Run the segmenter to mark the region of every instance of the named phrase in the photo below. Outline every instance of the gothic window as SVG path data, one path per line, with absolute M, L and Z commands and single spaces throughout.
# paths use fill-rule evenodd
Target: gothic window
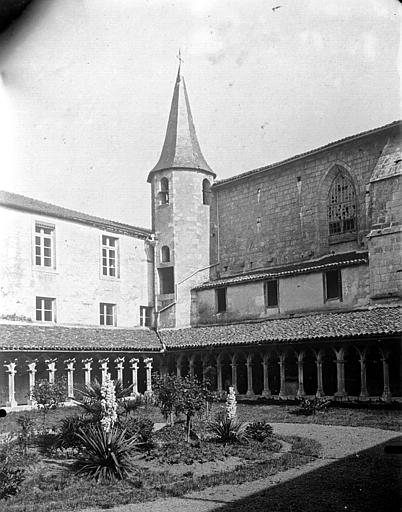
M 170 262 L 170 250 L 168 246 L 162 246 L 161 251 L 161 262 L 164 263 Z
M 346 234 L 347 233 L 355 233 L 357 228 L 356 215 L 356 200 L 354 187 L 352 182 L 348 177 L 343 174 L 339 173 L 335 178 L 331 186 L 328 197 L 328 216 L 329 234 L 330 236 Z
M 163 177 L 160 182 L 160 191 L 158 195 L 159 204 L 161 205 L 165 204 L 169 204 L 169 182 L 167 178 Z
M 204 179 L 202 185 L 203 204 L 205 205 L 209 205 L 210 203 L 210 194 L 211 194 L 210 190 L 211 186 L 209 181 L 208 179 Z

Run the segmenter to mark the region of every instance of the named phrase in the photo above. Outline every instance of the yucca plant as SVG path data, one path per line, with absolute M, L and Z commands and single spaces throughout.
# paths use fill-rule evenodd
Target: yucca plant
M 248 441 L 247 429 L 248 423 L 240 422 L 236 417 L 230 417 L 224 413 L 221 413 L 216 416 L 215 420 L 211 421 L 208 425 L 209 429 L 219 442 L 232 444 L 233 443 L 239 443 Z
M 79 429 L 77 435 L 80 439 L 82 443 L 82 451 L 77 461 L 77 465 L 78 469 L 77 474 L 84 474 L 90 478 L 98 482 L 103 481 L 113 481 L 120 480 L 129 474 L 132 466 L 131 459 L 131 455 L 137 443 L 137 436 L 126 439 L 126 430 L 113 427 L 109 432 L 105 432 L 102 428 L 100 424 L 93 424 L 84 429 Z

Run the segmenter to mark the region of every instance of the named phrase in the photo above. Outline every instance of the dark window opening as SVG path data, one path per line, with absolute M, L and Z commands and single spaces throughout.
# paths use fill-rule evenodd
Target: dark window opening
M 210 190 L 211 186 L 209 180 L 205 179 L 204 179 L 202 184 L 203 204 L 206 205 L 210 205 L 210 198 L 211 192 Z
M 170 250 L 168 246 L 163 246 L 161 249 L 161 260 L 163 263 L 170 262 Z
M 149 327 L 153 326 L 152 325 L 152 307 L 140 306 L 140 326 Z
M 225 288 L 218 288 L 216 291 L 217 310 L 218 314 L 220 312 L 226 312 L 227 308 L 227 298 L 226 300 L 227 294 L 227 289 Z
M 277 307 L 278 305 L 278 280 L 270 280 L 265 283 L 265 303 L 266 307 Z
M 342 289 L 341 272 L 338 268 L 337 270 L 333 270 L 325 272 L 325 299 L 328 300 L 334 299 L 338 299 L 342 300 Z
M 330 189 L 328 199 L 328 217 L 329 235 L 340 235 L 346 233 L 355 233 L 357 228 L 356 217 L 356 202 L 354 186 L 351 180 L 346 176 L 342 174 L 338 174 L 335 178 Z
M 168 267 L 166 268 L 162 268 L 158 269 L 159 278 L 160 284 L 160 294 L 174 294 L 174 271 L 173 267 Z
M 168 179 L 165 177 L 161 179 L 160 184 L 160 191 L 158 195 L 159 203 L 160 204 L 169 204 L 169 183 Z

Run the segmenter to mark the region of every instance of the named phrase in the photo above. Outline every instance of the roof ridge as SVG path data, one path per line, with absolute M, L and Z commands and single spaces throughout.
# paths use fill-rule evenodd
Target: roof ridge
M 351 135 L 345 137 L 310 150 L 297 154 L 276 162 L 240 173 L 233 176 L 216 181 L 213 185 L 214 188 L 245 178 L 249 176 L 273 169 L 311 155 L 321 152 L 339 144 L 343 144 L 355 139 L 371 135 L 381 131 L 395 127 L 402 124 L 402 120 L 397 120 L 385 125 Z

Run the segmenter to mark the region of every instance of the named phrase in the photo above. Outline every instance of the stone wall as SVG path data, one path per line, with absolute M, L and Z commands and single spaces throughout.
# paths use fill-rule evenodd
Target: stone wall
M 246 272 L 252 269 L 269 267 L 314 258 L 329 253 L 363 249 L 367 247 L 366 236 L 371 227 L 370 206 L 366 194 L 370 178 L 389 134 L 381 132 L 329 148 L 314 155 L 303 157 L 296 161 L 258 172 L 241 179 L 214 187 L 214 200 L 211 212 L 211 262 L 219 261 L 219 266 L 211 271 L 211 278 L 217 277 L 217 271 L 221 277 L 242 271 Z M 347 237 L 331 244 L 328 236 L 327 201 L 329 188 L 339 169 L 351 178 L 356 190 L 358 237 Z

